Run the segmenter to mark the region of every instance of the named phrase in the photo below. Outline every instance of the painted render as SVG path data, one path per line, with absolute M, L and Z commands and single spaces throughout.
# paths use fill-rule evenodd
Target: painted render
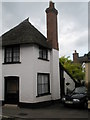
M 69 75 L 64 71 L 65 84 L 65 95 L 67 92 L 67 88 L 71 91 L 73 91 L 75 88 L 75 83 Z M 67 87 L 66 83 L 70 83 Z
M 35 45 L 31 45 L 27 44 L 28 45 L 20 45 L 20 64 L 4 64 L 2 68 L 2 82 L 3 80 L 2 86 L 3 88 L 2 93 L 3 95 L 2 100 L 4 100 L 4 77 L 11 76 L 18 76 L 19 78 L 19 102 L 29 103 L 33 103 L 47 101 L 51 100 L 60 99 L 60 92 L 59 90 L 60 86 L 59 69 L 59 51 L 53 49 L 48 51 L 48 60 L 50 61 L 46 61 L 38 59 L 39 55 L 39 46 Z M 37 73 L 50 73 L 50 91 L 51 95 L 41 96 L 43 97 L 37 97 Z M 3 63 L 4 61 L 4 56 L 1 56 L 3 57 Z M 3 55 L 4 55 L 4 51 L 3 50 Z
M 51 67 L 50 65 L 51 70 L 49 71 L 51 71 L 52 81 L 52 86 L 50 87 L 54 88 L 52 90 L 52 99 L 55 99 L 53 100 L 61 98 L 60 97 L 60 78 L 59 65 L 59 58 L 58 60 L 59 56 L 59 51 L 54 49 L 52 49 L 51 56 Z
M 0 47 L 0 100 L 2 100 L 2 47 Z

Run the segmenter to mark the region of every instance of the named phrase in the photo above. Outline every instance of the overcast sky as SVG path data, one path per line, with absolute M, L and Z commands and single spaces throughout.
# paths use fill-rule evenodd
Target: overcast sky
M 59 56 L 70 56 L 72 59 L 72 54 L 74 51 L 75 50 L 80 53 L 81 56 L 88 52 L 88 2 L 55 2 L 55 6 L 58 11 L 58 32 L 59 50 Z M 49 5 L 49 3 L 47 2 L 3 2 L 2 5 L 2 32 L 4 33 L 10 29 L 17 25 L 24 20 L 29 17 L 29 21 L 42 33 L 46 36 L 46 15 L 45 10 Z

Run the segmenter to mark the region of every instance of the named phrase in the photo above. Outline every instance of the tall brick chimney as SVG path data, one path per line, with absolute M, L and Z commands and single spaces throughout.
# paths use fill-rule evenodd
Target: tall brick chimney
M 78 59 L 79 57 L 79 55 L 75 49 L 75 52 L 73 54 L 73 62 L 75 63 L 79 63 Z
M 47 39 L 49 43 L 52 47 L 53 48 L 58 50 L 59 49 L 58 46 L 58 36 L 57 23 L 57 17 L 58 11 L 55 9 L 54 4 L 51 0 L 49 3 L 49 8 L 46 9 L 47 21 Z

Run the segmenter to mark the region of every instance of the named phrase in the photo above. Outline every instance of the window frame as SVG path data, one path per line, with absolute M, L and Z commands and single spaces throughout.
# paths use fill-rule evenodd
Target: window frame
M 37 96 L 35 97 L 39 97 L 47 95 L 51 95 L 50 90 L 50 73 L 37 73 Z M 48 77 L 48 92 L 39 94 L 38 91 L 38 75 L 47 75 Z
M 39 58 L 38 59 L 49 61 L 48 58 L 48 49 L 41 47 L 39 47 Z M 46 58 L 44 58 L 44 52 L 46 52 Z M 40 49 L 41 51 L 41 57 L 40 54 Z
M 20 45 L 11 45 L 13 46 L 9 45 L 11 46 L 5 46 L 4 51 L 4 64 L 8 64 L 17 63 L 21 63 L 20 60 Z M 17 47 L 19 50 L 19 57 L 18 61 L 14 61 L 14 56 L 15 58 L 14 53 L 14 49 Z M 8 63 L 7 58 L 7 51 L 10 47 L 11 51 L 11 62 L 9 61 Z

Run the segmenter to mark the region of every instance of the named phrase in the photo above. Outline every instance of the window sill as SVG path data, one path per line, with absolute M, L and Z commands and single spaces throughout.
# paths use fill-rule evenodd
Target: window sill
M 37 97 L 41 97 L 49 95 L 51 95 L 51 93 L 45 93 L 43 94 L 35 96 Z
M 7 62 L 5 63 L 1 63 L 4 64 L 21 64 L 21 62 Z
M 48 59 L 44 59 L 39 57 L 38 59 L 46 61 L 50 61 Z

